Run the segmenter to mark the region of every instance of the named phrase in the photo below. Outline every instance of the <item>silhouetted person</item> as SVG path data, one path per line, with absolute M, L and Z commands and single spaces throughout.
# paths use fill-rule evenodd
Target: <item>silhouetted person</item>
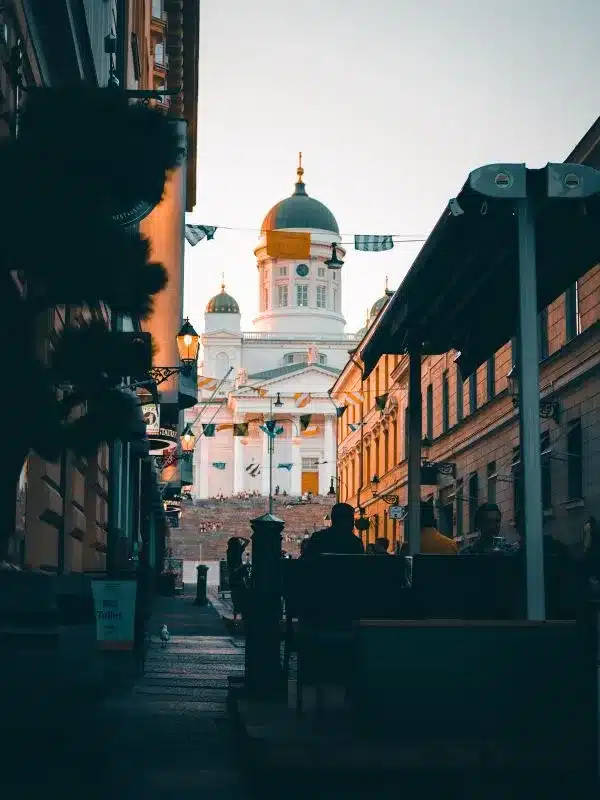
M 378 537 L 375 542 L 374 547 L 374 555 L 390 555 L 389 550 L 389 540 L 385 537 Z
M 439 532 L 432 504 L 428 503 L 421 503 L 421 512 L 420 553 L 427 554 L 456 555 L 458 551 L 457 544 L 453 540 Z
M 233 621 L 237 621 L 238 614 L 243 616 L 245 594 L 246 590 L 246 580 L 248 573 L 248 567 L 242 561 L 244 551 L 250 541 L 249 539 L 240 537 L 231 537 L 228 541 L 226 556 L 233 609 Z
M 360 538 L 354 534 L 354 510 L 351 505 L 344 503 L 339 503 L 334 505 L 331 511 L 331 526 L 313 533 L 307 541 L 302 553 L 303 557 L 314 556 L 325 553 L 338 554 L 364 554 L 364 547 Z
M 486 555 L 502 553 L 515 553 L 518 549 L 518 542 L 508 542 L 501 534 L 501 528 L 502 516 L 499 507 L 493 503 L 484 503 L 478 507 L 475 514 L 474 526 L 475 539 L 464 546 L 460 551 L 460 555 Z

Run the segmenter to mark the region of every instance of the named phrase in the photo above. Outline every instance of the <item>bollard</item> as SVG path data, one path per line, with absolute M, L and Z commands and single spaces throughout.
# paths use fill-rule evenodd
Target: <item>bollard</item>
M 196 598 L 196 604 L 199 606 L 203 606 L 207 604 L 207 580 L 208 566 L 204 565 L 199 565 L 196 567 L 197 575 Z
M 245 688 L 248 693 L 255 696 L 274 696 L 285 692 L 285 677 L 282 669 L 280 639 L 281 601 L 281 545 L 284 522 L 271 514 L 266 514 L 251 521 L 252 533 L 252 573 L 247 605 L 244 615 L 246 634 L 245 659 Z

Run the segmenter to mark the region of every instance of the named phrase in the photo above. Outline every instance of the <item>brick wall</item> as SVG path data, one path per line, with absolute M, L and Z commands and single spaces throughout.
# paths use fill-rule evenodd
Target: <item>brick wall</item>
M 600 267 L 592 268 L 577 284 L 577 304 L 571 303 L 571 315 L 576 307 L 579 319 L 567 321 L 568 303 L 564 294 L 551 304 L 546 311 L 547 356 L 540 363 L 540 397 L 558 401 L 560 408 L 559 421 L 542 419 L 541 434 L 546 433 L 550 441 L 549 475 L 551 502 L 545 510 L 545 529 L 567 542 L 575 543 L 580 539 L 583 522 L 589 514 L 600 518 L 600 486 L 596 478 L 600 465 L 600 362 L 600 296 Z M 490 396 L 488 382 L 489 361 L 477 369 L 477 409 L 471 409 L 469 381 L 462 383 L 462 420 L 458 410 L 458 373 L 454 352 L 424 358 L 422 365 L 423 436 L 427 433 L 427 389 L 432 386 L 433 436 L 429 447 L 423 447 L 423 459 L 455 462 L 457 481 L 440 477 L 437 486 L 422 486 L 422 497 L 434 496 L 438 503 L 452 508 L 450 527 L 455 535 L 471 530 L 473 506 L 488 499 L 488 468 L 496 467 L 495 493 L 506 523 L 515 521 L 515 495 L 512 471 L 513 449 L 519 445 L 519 419 L 508 392 L 507 376 L 513 365 L 512 343 L 507 343 L 493 356 L 494 386 Z M 340 425 L 339 450 L 343 500 L 363 506 L 373 522 L 368 538 L 373 541 L 376 519 L 378 531 L 393 539 L 402 537 L 402 526 L 389 521 L 385 503 L 373 496 L 368 482 L 375 472 L 380 479 L 377 494 L 398 493 L 401 502 L 406 502 L 405 410 L 407 405 L 408 361 L 404 356 L 383 356 L 378 367 L 365 383 L 363 409 L 358 405 L 348 411 Z M 567 432 L 579 419 L 582 431 L 582 497 L 569 497 Z M 359 391 L 360 379 L 358 369 L 347 368 L 335 392 Z M 373 408 L 375 393 L 392 392 L 397 404 L 382 414 Z M 443 424 L 443 376 L 448 378 L 447 430 Z M 361 431 L 351 432 L 348 422 L 361 420 L 361 410 L 365 421 L 362 438 L 365 453 L 361 453 Z M 477 475 L 478 495 L 469 502 L 469 479 Z M 363 485 L 359 492 L 361 457 L 364 464 Z
M 216 560 L 224 558 L 228 539 L 233 535 L 251 536 L 250 520 L 264 514 L 268 509 L 268 498 L 260 497 L 247 500 L 230 498 L 221 503 L 211 501 L 183 502 L 179 527 L 171 530 L 171 545 L 174 556 L 188 560 Z M 312 503 L 290 505 L 290 498 L 283 500 L 274 498 L 274 514 L 285 521 L 283 536 L 300 537 L 330 524 L 323 519 L 330 511 L 333 501 L 328 498 L 315 498 Z M 297 542 L 284 540 L 282 545 L 287 551 L 293 553 L 297 552 Z M 207 524 L 208 532 L 200 533 L 201 523 Z M 216 531 L 209 530 L 214 522 L 222 527 Z

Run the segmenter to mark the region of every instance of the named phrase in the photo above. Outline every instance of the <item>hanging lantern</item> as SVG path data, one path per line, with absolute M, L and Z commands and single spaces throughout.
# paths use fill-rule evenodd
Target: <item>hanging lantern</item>
M 332 250 L 332 254 L 330 259 L 325 260 L 325 264 L 329 269 L 333 270 L 337 270 L 343 268 L 344 262 L 338 258 L 337 251 L 337 246 L 334 242 L 331 245 Z

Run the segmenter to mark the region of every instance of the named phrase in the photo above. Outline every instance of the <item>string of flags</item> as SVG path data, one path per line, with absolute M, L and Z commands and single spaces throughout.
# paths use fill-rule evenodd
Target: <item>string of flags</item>
M 273 258 L 306 259 L 310 258 L 311 234 L 306 232 L 272 231 L 265 231 L 267 254 Z M 345 246 L 354 246 L 355 250 L 363 252 L 383 252 L 391 250 L 398 244 L 424 242 L 426 237 L 408 237 L 397 234 L 352 234 L 350 242 L 341 242 Z M 218 226 L 191 224 L 185 224 L 185 238 L 191 246 L 195 246 L 201 241 L 209 241 L 214 239 L 216 231 L 220 228 L 227 230 L 255 230 Z M 262 232 L 256 229 L 256 233 Z

